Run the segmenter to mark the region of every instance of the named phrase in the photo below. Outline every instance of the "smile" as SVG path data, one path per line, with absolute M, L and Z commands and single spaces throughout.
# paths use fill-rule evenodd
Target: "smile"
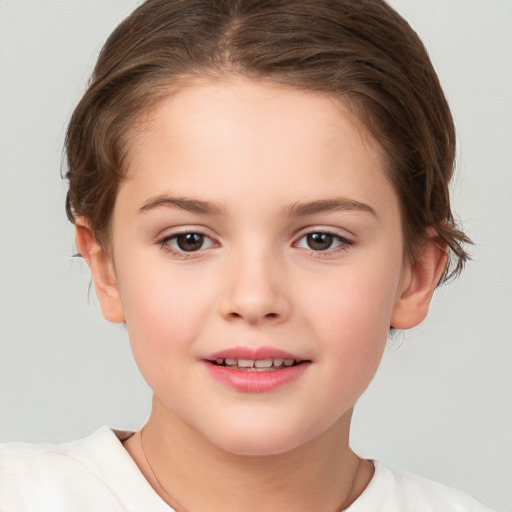
M 218 358 L 212 363 L 218 366 L 225 367 L 236 370 L 245 371 L 253 371 L 257 372 L 272 371 L 284 368 L 295 366 L 300 363 L 298 360 L 286 358 L 250 359 Z
M 234 347 L 210 355 L 204 358 L 203 362 L 210 376 L 216 381 L 238 392 L 247 393 L 262 393 L 274 391 L 290 385 L 304 374 L 311 365 L 311 360 L 302 358 L 296 354 L 292 354 L 272 347 Z

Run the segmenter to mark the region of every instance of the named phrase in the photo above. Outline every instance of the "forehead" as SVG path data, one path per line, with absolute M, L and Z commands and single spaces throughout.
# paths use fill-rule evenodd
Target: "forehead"
M 229 76 L 223 77 L 198 77 L 182 78 L 156 101 L 140 113 L 128 129 L 129 152 L 132 157 L 158 134 L 175 129 L 181 134 L 199 136 L 204 132 L 208 135 L 202 143 L 210 140 L 212 145 L 216 143 L 215 134 L 226 135 L 229 130 L 234 131 L 233 142 L 249 130 L 239 133 L 238 128 L 241 124 L 252 129 L 251 135 L 266 136 L 281 143 L 287 138 L 300 135 L 295 128 L 300 128 L 303 138 L 309 140 L 312 146 L 318 139 L 343 136 L 343 132 L 351 131 L 360 144 L 384 156 L 380 145 L 366 127 L 353 102 L 332 93 L 298 88 L 264 80 L 253 80 L 243 77 Z
M 347 104 L 332 95 L 241 79 L 195 81 L 171 93 L 143 117 L 135 126 L 128 149 L 127 178 L 122 186 L 136 181 L 139 195 L 153 196 L 167 192 L 177 195 L 190 196 L 191 189 L 208 200 L 222 201 L 236 198 L 257 199 L 263 205 L 268 198 L 287 195 L 287 199 L 308 200 L 317 195 L 324 198 L 330 195 L 377 195 L 386 178 L 383 153 Z

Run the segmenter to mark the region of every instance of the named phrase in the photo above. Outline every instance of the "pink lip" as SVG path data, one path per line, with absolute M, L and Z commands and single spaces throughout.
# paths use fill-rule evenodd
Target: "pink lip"
M 203 360 L 207 369 L 212 377 L 236 391 L 250 393 L 263 393 L 275 390 L 299 378 L 308 368 L 311 361 L 302 358 L 287 352 L 269 347 L 235 347 L 208 355 Z M 293 359 L 300 363 L 290 367 L 282 367 L 278 369 L 266 371 L 253 371 L 243 370 L 212 364 L 218 359 L 228 359 L 226 358 L 255 360 L 270 359 Z
M 304 358 L 285 351 L 270 347 L 261 346 L 257 347 L 250 347 L 239 346 L 213 353 L 208 355 L 203 358 L 204 360 L 213 361 L 217 359 L 224 359 L 228 358 L 256 360 L 273 359 L 293 359 L 297 361 L 303 361 Z

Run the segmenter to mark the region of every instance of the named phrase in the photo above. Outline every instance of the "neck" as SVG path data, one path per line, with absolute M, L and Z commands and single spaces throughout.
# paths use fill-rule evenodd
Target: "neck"
M 242 509 L 246 512 L 298 512 L 314 510 L 333 512 L 346 508 L 364 489 L 373 475 L 373 467 L 366 461 L 362 462 L 350 449 L 348 444 L 351 410 L 330 429 L 321 436 L 291 451 L 278 455 L 250 456 L 233 454 L 214 445 L 174 417 L 160 417 L 155 410 L 143 430 L 143 446 L 140 441 L 141 431 L 131 438 L 124 444 L 146 478 L 160 496 L 179 512 L 234 512 Z

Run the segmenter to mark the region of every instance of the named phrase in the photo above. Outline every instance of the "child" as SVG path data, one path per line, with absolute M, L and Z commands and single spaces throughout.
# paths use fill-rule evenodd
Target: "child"
M 424 320 L 434 288 L 463 269 L 466 237 L 454 224 L 447 190 L 453 167 L 455 140 L 450 112 L 424 47 L 410 28 L 385 2 L 272 0 L 148 0 L 118 27 L 102 50 L 90 87 L 71 118 L 67 138 L 69 192 L 66 211 L 76 227 L 77 247 L 89 264 L 104 317 L 111 322 L 125 323 L 138 367 L 154 392 L 153 409 L 146 426 L 134 433 L 100 430 L 87 439 L 62 446 L 4 446 L 0 452 L 0 508 L 1 512 L 50 510 L 217 511 L 482 511 L 487 509 L 462 493 L 411 475 L 395 474 L 378 462 L 362 459 L 350 450 L 348 441 L 352 409 L 377 369 L 390 329 L 409 329 Z

